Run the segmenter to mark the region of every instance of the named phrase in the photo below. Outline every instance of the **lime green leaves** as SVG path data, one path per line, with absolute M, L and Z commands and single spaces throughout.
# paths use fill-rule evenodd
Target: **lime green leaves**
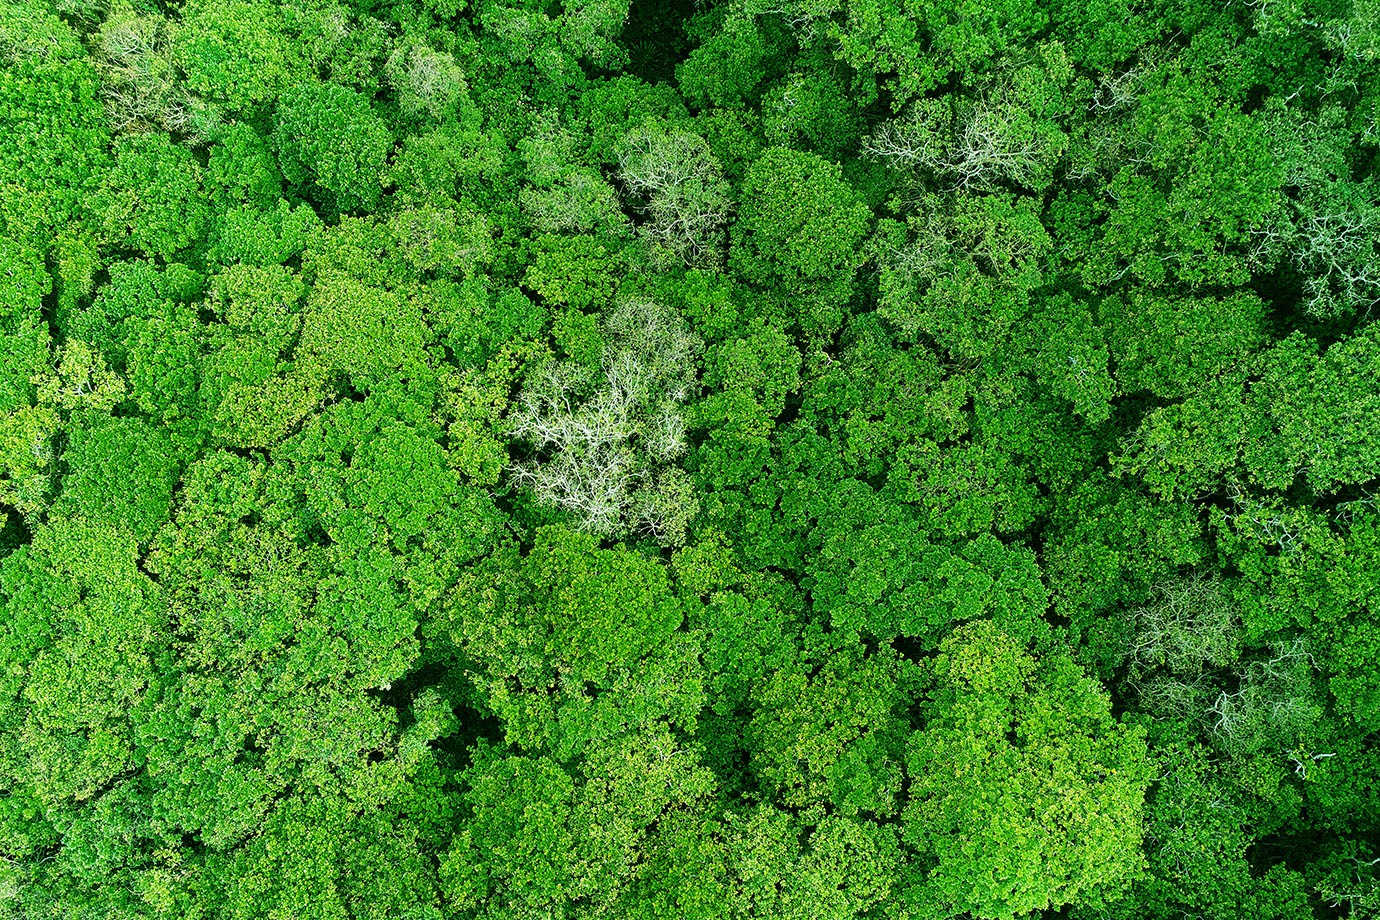
M 906 838 L 919 852 L 921 868 L 910 895 L 917 905 L 938 903 L 954 913 L 969 912 L 983 918 L 1009 918 L 1111 892 L 1126 885 L 1141 870 L 1140 827 L 1143 796 L 1150 777 L 1142 736 L 1114 722 L 1108 697 L 1070 661 L 1056 652 L 1034 657 L 990 623 L 961 627 L 944 643 L 932 669 L 931 719 L 909 744 L 910 803 L 905 810 Z

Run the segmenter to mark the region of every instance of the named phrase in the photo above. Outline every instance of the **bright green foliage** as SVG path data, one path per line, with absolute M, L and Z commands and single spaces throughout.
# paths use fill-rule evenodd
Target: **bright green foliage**
M 934 87 L 955 71 L 978 69 L 1011 47 L 1023 47 L 1043 31 L 1048 16 L 1044 7 L 1021 0 L 1000 4 L 966 2 L 929 6 L 910 0 L 857 0 L 849 4 L 849 21 L 838 33 L 843 58 L 854 66 L 889 75 L 897 99 L 902 102 Z
M 208 154 L 206 186 L 217 208 L 221 222 L 232 220 L 237 210 L 236 205 L 250 205 L 256 209 L 271 210 L 280 203 L 285 209 L 287 203 L 279 199 L 282 177 L 277 167 L 269 141 L 248 125 L 235 123 L 219 133 Z M 219 260 L 225 263 L 236 260 L 232 257 Z
M 253 265 L 281 265 L 299 255 L 311 244 L 322 225 L 320 219 L 308 205 L 302 204 L 290 207 L 285 200 L 279 198 L 275 209 L 264 211 L 245 206 L 223 212 L 217 237 L 211 248 L 211 257 L 228 266 L 237 262 Z
M 764 805 L 748 815 L 733 815 L 726 851 L 734 885 L 729 916 L 833 920 L 866 915 L 873 910 L 895 903 L 894 874 L 901 857 L 891 829 L 832 815 L 811 832 L 802 844 L 798 839 L 802 831 L 789 814 Z
M 825 61 L 802 61 L 816 66 L 787 75 L 780 84 L 769 91 L 764 100 L 764 130 L 767 140 L 774 145 L 785 147 L 798 145 L 818 153 L 828 159 L 836 160 L 855 146 L 861 134 L 862 120 L 856 106 L 839 77 Z
M 1302 907 L 1297 876 L 1292 887 L 1283 879 L 1253 878 L 1246 855 L 1249 839 L 1246 829 L 1247 813 L 1236 793 L 1226 788 L 1204 749 L 1199 747 L 1175 745 L 1166 749 L 1159 779 L 1153 787 L 1147 825 L 1147 852 L 1152 872 L 1138 883 L 1136 897 L 1116 904 L 1108 914 L 1115 917 L 1170 918 L 1188 913 L 1207 918 L 1251 917 L 1280 918 L 1297 915 Z
M 302 313 L 302 325 L 297 347 L 300 358 L 292 367 L 300 374 L 312 373 L 311 368 L 343 374 L 361 392 L 392 374 L 416 375 L 428 364 L 422 345 L 431 338 L 422 316 L 421 304 L 410 287 L 395 285 L 381 256 L 391 252 L 396 239 L 389 229 L 366 219 L 346 219 L 306 255 L 306 270 L 313 283 Z
M 1339 709 L 1358 725 L 1370 728 L 1380 716 L 1380 677 L 1372 654 L 1378 639 L 1374 610 L 1369 598 L 1375 570 L 1373 564 L 1380 546 L 1377 542 L 1376 521 L 1373 514 L 1353 513 L 1344 540 L 1334 539 L 1311 565 L 1281 566 L 1281 586 L 1287 585 L 1286 591 L 1277 592 L 1280 604 L 1299 605 L 1318 618 L 1333 621 L 1326 644 L 1328 685 Z M 1331 579 L 1338 587 L 1334 590 L 1318 590 L 1315 585 L 1327 583 L 1326 575 L 1320 578 L 1317 569 L 1324 566 L 1338 573 Z
M 63 502 L 73 502 L 72 516 L 128 528 L 141 542 L 147 542 L 168 518 L 177 471 L 172 446 L 165 431 L 134 419 L 115 419 L 96 429 L 78 429 L 69 439 L 67 463 L 74 472 L 63 481 Z
M 272 100 L 301 69 L 295 46 L 284 30 L 281 7 L 255 0 L 202 0 L 185 11 L 174 41 L 175 58 L 185 74 L 187 87 L 202 97 L 221 103 L 231 112 Z
M 588 236 L 569 237 L 544 234 L 533 239 L 531 259 L 524 278 L 525 285 L 545 302 L 554 305 L 568 304 L 579 309 L 604 306 L 610 302 L 617 289 L 616 255 L 600 243 Z
M 895 895 L 895 878 L 900 861 L 894 833 L 890 828 L 833 816 L 821 823 L 810 835 L 807 852 L 800 864 L 799 886 L 794 893 L 795 911 L 821 920 L 862 916 L 879 907 L 891 903 Z
M 11 371 L 30 371 L 28 379 L 19 378 L 10 388 L 8 412 L 0 431 L 0 500 L 25 514 L 36 516 L 48 505 L 55 483 L 57 445 L 66 430 L 85 419 L 97 420 L 124 399 L 127 391 L 122 379 L 110 369 L 100 353 L 76 338 L 50 353 L 46 336 L 32 326 L 22 332 L 6 337 L 11 343 Z
M 756 23 L 744 17 L 727 17 L 718 30 L 706 35 L 701 42 L 677 68 L 677 77 L 682 94 L 689 103 L 703 107 L 711 105 L 735 109 L 754 96 L 754 91 L 763 78 L 769 44 Z M 714 15 L 711 10 L 706 20 Z
M 315 287 L 304 321 L 302 347 L 309 354 L 318 356 L 329 366 L 361 381 L 401 366 L 418 353 L 423 337 L 419 310 L 399 293 L 380 289 L 344 276 L 337 276 Z
M 811 334 L 829 333 L 841 325 L 841 311 L 849 296 L 854 273 L 860 265 L 859 246 L 870 222 L 867 208 L 844 181 L 838 168 L 816 155 L 783 148 L 771 148 L 752 166 L 744 183 L 742 212 L 733 237 L 733 268 L 748 278 L 770 278 L 779 282 L 786 297 L 799 302 L 793 306 L 801 328 Z
M 152 653 L 160 635 L 158 589 L 137 568 L 134 536 L 123 528 L 98 525 L 74 517 L 37 535 L 35 550 L 40 572 L 35 579 L 52 578 L 65 585 L 40 634 L 41 649 L 28 667 L 21 695 L 26 716 L 15 742 L 28 759 L 26 782 L 40 799 L 53 805 L 87 800 L 130 768 L 133 756 L 132 717 L 146 700 L 152 673 Z
M 819 667 L 806 670 L 806 662 L 792 663 L 763 677 L 752 701 L 756 713 L 747 732 L 756 755 L 748 766 L 761 784 L 772 790 L 774 800 L 794 809 L 830 802 L 842 814 L 872 813 L 885 816 L 894 813 L 901 783 L 900 750 L 901 727 L 892 710 L 899 703 L 897 664 L 892 656 L 875 655 L 862 658 L 860 645 L 834 652 Z
M 1142 735 L 1112 720 L 1109 700 L 1069 659 L 1055 652 L 1034 657 L 988 622 L 961 627 L 943 644 L 934 665 L 928 722 L 909 745 L 910 802 L 905 811 L 907 837 L 921 856 L 911 902 L 939 917 L 970 913 L 987 918 L 1014 917 L 1035 910 L 1106 895 L 1125 885 L 1142 868 L 1138 831 L 1144 793 L 1151 776 Z
M 99 83 L 94 67 L 83 56 L 79 36 L 43 7 L 25 4 L 6 4 L 0 15 L 0 189 L 0 227 L 6 235 L 48 251 L 58 231 L 74 232 L 87 219 L 87 197 L 95 190 L 108 157 L 109 135 L 99 100 Z
M 987 357 L 1018 330 L 1029 311 L 1030 293 L 1045 281 L 1041 267 L 1053 243 L 1038 220 L 1038 204 L 1034 198 L 998 193 L 983 195 L 964 193 L 923 198 L 922 211 L 907 220 L 917 233 L 908 241 L 896 224 L 885 225 L 874 244 L 880 250 L 881 314 L 908 333 L 927 333 L 953 354 L 964 357 Z M 1077 326 L 1059 319 L 1059 335 L 1077 335 Z M 1051 343 L 1042 337 L 1041 344 L 1048 348 Z
M 1011 634 L 1027 637 L 1033 633 L 1046 593 L 1033 558 L 986 536 L 952 546 L 939 543 L 907 509 L 863 500 L 846 520 L 818 528 L 821 540 L 817 560 L 810 568 L 815 583 L 812 594 L 816 608 L 827 612 L 834 628 L 889 640 L 901 634 L 931 644 L 955 623 L 986 616 L 992 618 Z
M 1321 491 L 1333 491 L 1342 486 L 1357 484 L 1372 479 L 1373 462 L 1367 445 L 1373 442 L 1378 410 L 1373 383 L 1380 368 L 1380 344 L 1369 330 L 1328 349 L 1316 362 L 1305 360 L 1310 349 L 1300 348 L 1297 339 L 1285 340 L 1267 363 L 1264 379 L 1252 402 L 1266 410 L 1278 437 L 1273 444 L 1247 447 L 1247 464 L 1264 485 L 1282 489 L 1298 470 L 1303 472 L 1311 486 Z
M 971 920 L 975 918 L 1306 920 L 1370 916 L 1380 903 L 1380 514 L 1380 271 L 1380 3 L 1115 3 L 1110 0 L 6 0 L 0 4 L 0 920 Z
M 1066 296 L 1046 299 L 1044 315 L 1028 325 L 1034 338 L 1036 377 L 1056 395 L 1067 401 L 1079 415 L 1093 423 L 1105 421 L 1111 414 L 1110 401 L 1122 391 L 1135 388 L 1124 380 L 1113 379 L 1110 369 L 1110 356 L 1103 329 L 1094 324 L 1092 312 L 1084 305 Z
M 712 705 L 717 715 L 727 718 L 736 708 L 746 705 L 753 688 L 768 675 L 791 664 L 797 650 L 790 639 L 792 632 L 789 621 L 770 597 L 750 596 L 734 592 L 716 592 L 711 601 L 697 612 L 696 625 L 705 632 L 702 652 L 709 677 Z
M 42 298 L 52 285 L 37 251 L 7 241 L 0 253 L 4 260 L 0 269 L 5 282 L 3 293 L 4 314 L 0 316 L 3 376 L 0 380 L 0 486 L 0 502 L 25 511 L 39 507 L 47 488 L 52 454 L 46 443 L 57 421 L 52 409 L 36 406 L 36 379 L 49 369 L 49 331 L 42 326 Z
M 616 66 L 624 59 L 621 49 L 613 42 L 628 17 L 629 0 L 565 0 L 558 4 L 537 3 L 530 0 L 483 0 L 476 5 L 482 24 L 496 50 L 515 63 L 529 63 L 546 79 L 561 82 L 573 81 L 581 60 L 604 66 Z
M 276 812 L 253 843 L 233 859 L 213 867 L 216 885 L 223 890 L 229 917 L 275 920 L 311 913 L 325 918 L 382 917 L 392 914 L 422 916 L 439 898 L 428 858 L 422 854 L 417 827 L 395 814 L 366 811 L 358 813 L 324 801 L 308 799 L 293 802 Z
M 382 195 L 382 172 L 393 142 L 387 128 L 373 111 L 366 96 L 335 84 L 301 83 L 279 97 L 274 138 L 280 166 L 287 181 L 312 189 L 323 205 L 340 211 L 373 210 Z
M 202 186 L 202 171 L 188 151 L 171 143 L 165 136 L 157 134 L 124 135 L 114 144 L 115 164 L 105 175 L 100 190 L 94 198 L 94 209 L 103 214 L 102 225 L 109 243 L 117 247 L 130 247 L 151 256 L 160 256 L 166 260 L 198 238 L 208 217 Z
M 110 279 L 91 304 L 70 318 L 68 334 L 92 343 L 116 370 L 123 372 L 132 403 L 143 413 L 177 430 L 173 442 L 196 437 L 195 413 L 198 405 L 200 330 L 190 318 L 194 311 L 184 302 L 201 294 L 202 278 L 182 265 L 174 263 L 162 271 L 146 259 L 116 263 L 109 268 Z
M 405 261 L 419 272 L 432 272 L 439 275 L 473 274 L 479 266 L 492 261 L 489 222 L 481 215 L 470 213 L 457 213 L 453 210 L 424 207 L 398 213 L 389 224 Z
M 411 834 L 407 826 L 375 821 L 376 808 L 408 808 L 409 776 L 425 773 L 429 741 L 447 729 L 419 699 L 412 723 L 399 731 L 396 712 L 361 691 L 396 680 L 415 654 L 415 622 L 396 597 L 397 574 L 390 559 L 368 550 L 330 553 L 297 548 L 298 523 L 275 514 L 258 520 L 251 513 L 266 493 L 283 495 L 285 511 L 291 492 L 277 467 L 214 453 L 189 469 L 173 526 L 164 530 L 149 560 L 154 573 L 179 585 L 169 604 L 180 636 L 170 677 L 176 677 L 175 689 L 151 714 L 145 735 L 150 775 L 176 777 L 161 806 L 173 820 L 223 854 L 226 890 L 257 891 L 236 909 L 255 915 L 277 903 L 305 903 L 321 898 L 350 903 L 349 889 L 369 885 L 369 874 L 384 871 L 394 879 L 424 870 L 394 857 L 398 868 L 385 870 L 370 850 Z M 384 883 L 370 898 L 411 903 L 416 893 L 390 894 Z M 235 850 L 272 813 L 264 835 Z M 283 809 L 273 802 L 287 796 Z
M 317 76 L 329 72 L 332 82 L 371 94 L 380 89 L 384 78 L 380 67 L 388 53 L 388 35 L 385 23 L 365 9 L 313 2 L 309 0 L 294 0 L 282 6 L 289 28 L 289 36 L 297 42 L 296 51 L 304 56 Z
M 598 680 L 606 677 L 617 663 L 655 649 L 669 638 L 669 631 L 678 628 L 681 615 L 668 593 L 661 570 L 625 551 L 589 552 L 590 542 L 551 531 L 530 558 L 533 578 L 551 594 L 548 621 L 556 631 L 550 643 L 552 651 L 559 649 L 578 680 Z M 622 628 L 608 628 L 607 622 L 617 622 Z
M 1220 284 L 1240 285 L 1248 276 L 1248 250 L 1252 233 L 1260 229 L 1280 205 L 1281 165 L 1271 152 L 1260 122 L 1244 115 L 1199 75 L 1187 73 L 1185 65 L 1171 62 L 1145 75 L 1130 120 L 1112 142 L 1122 154 L 1113 164 L 1133 159 L 1143 164 L 1109 165 L 1109 203 L 1099 202 L 1092 207 L 1106 222 L 1070 255 L 1082 262 L 1082 277 L 1091 284 L 1107 284 L 1126 275 L 1155 288 L 1175 277 L 1191 289 Z
M 213 329 L 212 352 L 205 361 L 203 395 L 212 407 L 213 436 L 239 446 L 269 446 L 277 442 L 315 402 L 315 386 L 323 374 L 308 362 L 286 363 L 301 329 L 302 284 L 294 274 L 276 266 L 267 269 L 236 264 L 213 283 L 211 304 L 225 323 Z
M 702 480 L 720 486 L 739 482 L 762 468 L 768 448 L 768 438 L 789 394 L 799 388 L 801 356 L 797 346 L 778 328 L 758 322 L 742 330 L 742 334 L 709 349 L 705 358 L 704 381 L 709 392 L 694 408 L 691 424 L 710 429 L 710 439 L 698 450 L 699 472 Z M 707 310 L 727 312 L 731 305 L 707 304 Z
M 648 848 L 640 842 L 662 823 L 671 826 L 679 816 L 692 816 L 713 804 L 710 798 L 716 787 L 714 775 L 700 763 L 696 751 L 662 725 L 638 732 L 631 732 L 593 750 L 581 769 L 587 779 L 582 797 L 587 856 L 584 881 L 573 886 L 575 893 L 583 894 L 594 911 L 619 913 L 614 904 L 633 901 L 633 883 Z
M 574 806 L 574 789 L 570 776 L 547 758 L 517 757 L 497 758 L 471 774 L 466 803 L 474 810 L 474 819 L 454 840 L 440 870 L 449 906 L 461 910 L 484 906 L 483 916 L 512 917 L 535 914 L 561 916 L 569 908 L 571 879 L 576 855 L 572 850 L 574 830 L 570 825 Z
M 1169 400 L 1187 395 L 1200 382 L 1229 370 L 1263 345 L 1264 305 L 1252 294 L 1240 294 L 1227 299 L 1197 298 L 1177 301 L 1154 296 L 1143 297 L 1129 303 L 1117 298 L 1105 300 L 1098 307 L 1099 317 L 1111 332 L 1109 347 L 1116 360 L 1118 381 L 1125 391 L 1147 390 Z
M 1313 489 L 1323 493 L 1372 480 L 1373 462 L 1368 448 L 1376 422 L 1374 399 L 1376 364 L 1374 335 L 1367 330 L 1319 355 L 1302 335 L 1296 334 L 1258 357 L 1259 380 L 1247 381 L 1239 368 L 1208 382 L 1185 401 L 1155 411 L 1143 423 L 1124 458 L 1128 469 L 1143 474 L 1151 487 L 1163 494 L 1192 494 L 1210 488 L 1228 474 L 1248 475 L 1251 481 L 1271 490 L 1285 490 L 1301 475 Z
M 496 582 L 478 572 L 467 575 L 454 599 L 460 648 L 482 669 L 476 676 L 488 694 L 492 709 L 503 719 L 508 740 L 526 750 L 549 746 L 566 758 L 580 751 L 587 742 L 663 719 L 691 728 L 702 698 L 695 635 L 679 631 L 686 612 L 669 588 L 664 570 L 628 549 L 600 550 L 596 538 L 558 527 L 540 530 L 537 544 L 520 569 Z M 511 624 L 507 629 L 494 629 L 499 621 Z

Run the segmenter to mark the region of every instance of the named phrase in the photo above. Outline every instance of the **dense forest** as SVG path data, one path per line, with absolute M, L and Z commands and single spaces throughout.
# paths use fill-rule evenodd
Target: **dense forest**
M 1294 920 L 1380 917 L 1380 325 L 1380 1 L 1345 0 L 0 0 L 0 920 L 929 920 L 1031 917 L 1067 920 Z

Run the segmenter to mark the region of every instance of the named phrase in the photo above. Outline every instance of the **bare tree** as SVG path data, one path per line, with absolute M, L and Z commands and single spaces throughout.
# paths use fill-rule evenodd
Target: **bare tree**
M 1356 310 L 1366 314 L 1380 301 L 1380 264 L 1377 260 L 1377 244 L 1380 240 L 1380 208 L 1353 189 L 1347 194 L 1339 189 L 1337 193 L 1312 196 L 1300 203 L 1296 223 L 1299 242 L 1296 259 L 1306 275 L 1304 286 L 1305 309 L 1314 316 L 1329 317 Z
M 1061 152 L 1051 144 L 1020 105 L 999 93 L 978 103 L 961 125 L 956 143 L 950 154 L 948 170 L 961 188 L 988 187 L 997 182 L 1006 181 L 1033 188 L 1045 182 Z
M 575 139 L 561 124 L 556 113 L 543 113 L 535 118 L 532 133 L 519 144 L 527 169 L 528 184 L 519 192 L 519 201 L 524 213 L 536 228 L 545 232 L 588 231 L 600 225 L 613 226 L 627 219 L 620 213 L 616 192 L 596 171 L 578 164 Z
M 1298 742 L 1315 722 L 1322 712 L 1313 683 L 1313 675 L 1316 665 L 1304 638 L 1273 642 L 1269 657 L 1250 663 L 1242 673 L 1236 691 L 1221 690 L 1208 712 L 1213 734 L 1228 753 L 1237 756 L 1249 756 L 1269 744 L 1287 747 Z
M 1004 83 L 998 82 L 984 96 L 955 108 L 943 100 L 919 100 L 900 116 L 886 123 L 864 142 L 864 153 L 900 169 L 930 173 L 951 180 L 954 188 L 982 190 L 1007 182 L 1038 189 L 1047 184 L 1065 146 L 1061 135 L 1037 121 L 1019 95 Z
M 1224 593 L 1219 579 L 1196 575 L 1164 583 L 1156 588 L 1154 601 L 1131 612 L 1130 618 L 1134 633 L 1131 648 L 1132 659 L 1141 667 L 1148 669 L 1163 667 L 1177 674 L 1195 674 L 1209 666 L 1225 667 L 1236 658 L 1240 647 L 1240 623 L 1234 604 Z
M 545 366 L 523 391 L 511 420 L 513 434 L 553 453 L 549 461 L 519 464 L 515 469 L 517 480 L 533 487 L 539 501 L 575 512 L 584 528 L 607 536 L 621 532 L 633 477 L 635 456 L 628 442 L 634 430 L 633 416 L 634 402 L 626 389 L 610 386 L 582 404 L 574 402 L 584 376 L 575 365 L 552 365 Z
M 157 15 L 140 15 L 127 7 L 111 13 L 97 34 L 94 56 L 101 74 L 108 118 L 115 131 L 135 131 L 150 127 L 202 137 L 211 112 L 204 102 L 185 90 L 178 81 L 165 20 Z
M 866 155 L 881 160 L 898 169 L 940 172 L 947 168 L 949 143 L 953 118 L 951 110 L 942 99 L 919 99 L 900 116 L 886 122 L 873 134 L 864 140 L 863 150 Z
M 650 220 L 639 229 L 650 246 L 655 260 L 664 267 L 677 263 L 689 266 L 718 263 L 721 255 L 729 203 L 728 186 L 706 141 L 697 135 L 679 131 L 666 132 L 648 124 L 627 137 L 618 151 L 619 177 L 631 195 L 647 200 L 645 210 Z
M 512 434 L 536 447 L 536 458 L 513 466 L 516 481 L 532 488 L 539 502 L 573 512 L 583 529 L 613 537 L 639 528 L 665 544 L 683 543 L 686 525 L 699 506 L 686 474 L 668 464 L 684 451 L 685 422 L 677 407 L 690 395 L 697 342 L 674 314 L 652 300 L 630 299 L 619 301 L 605 321 L 607 344 L 599 374 L 579 365 L 550 363 L 538 370 L 528 382 L 509 418 Z
M 1380 205 L 1369 185 L 1353 181 L 1343 146 L 1335 142 L 1341 110 L 1328 110 L 1307 117 L 1279 102 L 1261 118 L 1276 162 L 1284 168 L 1283 182 L 1297 191 L 1285 199 L 1285 206 L 1251 228 L 1251 263 L 1269 270 L 1282 259 L 1293 263 L 1303 278 L 1303 310 L 1317 317 L 1328 318 L 1354 313 L 1366 315 L 1380 302 L 1380 249 Z
M 605 320 L 605 329 L 611 342 L 610 349 L 614 355 L 632 355 L 646 364 L 651 375 L 664 390 L 662 399 L 677 403 L 685 401 L 693 381 L 693 363 L 701 343 L 674 312 L 647 298 L 625 296 L 616 303 Z
M 436 50 L 424 44 L 401 45 L 391 53 L 385 64 L 384 73 L 397 92 L 399 101 L 403 109 L 413 114 L 424 114 L 434 118 L 441 118 L 455 107 L 457 101 L 468 90 L 463 73 L 451 54 Z
M 1089 110 L 1105 113 L 1125 111 L 1135 106 L 1146 79 L 1148 68 L 1137 65 L 1119 74 L 1103 75 L 1099 80 L 1098 85 L 1089 104 Z

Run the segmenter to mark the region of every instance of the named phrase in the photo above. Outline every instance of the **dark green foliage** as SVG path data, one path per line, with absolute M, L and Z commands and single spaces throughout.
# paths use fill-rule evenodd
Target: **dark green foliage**
M 1372 0 L 1228 4 L 918 0 L 8 0 L 0 4 L 0 920 L 1015 920 L 1334 920 L 1380 912 L 1380 329 L 1379 26 Z

